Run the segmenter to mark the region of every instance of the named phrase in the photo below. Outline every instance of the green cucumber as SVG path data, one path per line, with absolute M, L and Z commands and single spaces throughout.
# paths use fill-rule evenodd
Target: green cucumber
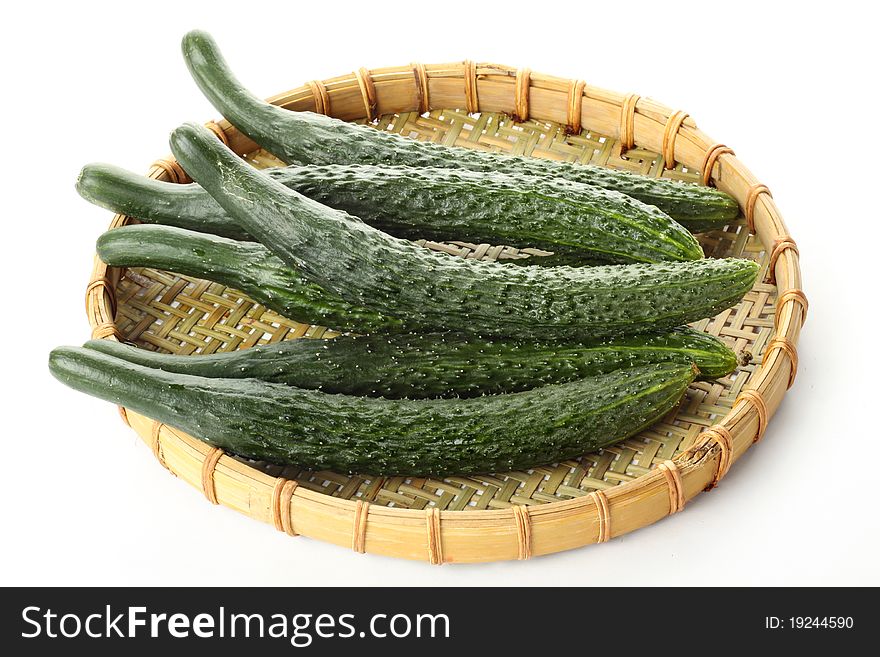
M 170 372 L 212 378 L 252 378 L 331 393 L 393 398 L 414 398 L 466 397 L 517 392 L 544 385 L 562 383 L 633 366 L 664 362 L 697 366 L 700 379 L 714 379 L 731 373 L 737 366 L 736 355 L 717 338 L 688 328 L 671 332 L 592 343 L 554 344 L 518 340 L 502 341 L 465 337 L 455 334 L 429 334 L 386 336 L 342 336 L 331 339 L 302 339 L 257 346 L 233 352 L 184 356 L 160 353 L 108 340 L 92 340 L 83 346 L 137 364 Z
M 355 125 L 309 112 L 294 112 L 264 102 L 247 91 L 233 75 L 213 39 L 203 31 L 191 31 L 183 37 L 182 49 L 187 66 L 199 87 L 213 105 L 240 131 L 289 164 L 369 164 L 466 169 L 474 171 L 528 174 L 543 178 L 562 178 L 620 192 L 658 208 L 686 227 L 695 230 L 724 226 L 738 216 L 739 208 L 735 199 L 716 189 L 665 179 L 655 179 L 596 166 L 482 152 L 409 139 L 396 134 Z
M 567 383 L 544 386 L 523 392 L 466 399 L 396 400 L 330 394 L 251 379 L 215 379 L 166 372 L 137 365 L 87 348 L 61 347 L 51 353 L 48 366 L 55 377 L 70 387 L 114 403 L 184 431 L 215 446 L 244 457 L 310 468 L 378 475 L 442 476 L 521 469 L 574 457 L 631 436 L 660 419 L 678 402 L 695 375 L 695 367 L 666 363 L 629 368 Z
M 466 260 L 430 251 L 391 236 L 301 195 L 243 162 L 205 127 L 189 123 L 172 132 L 171 149 L 185 170 L 202 185 L 240 226 L 311 281 L 350 302 L 384 314 L 402 318 L 424 330 L 442 328 L 477 335 L 499 335 L 552 340 L 580 340 L 664 330 L 713 315 L 737 303 L 752 286 L 759 271 L 756 262 L 740 259 L 715 259 L 676 263 L 617 265 L 593 267 L 513 267 L 493 262 Z
M 617 263 L 697 260 L 703 257 L 702 249 L 693 236 L 661 211 L 616 192 L 558 179 L 543 180 L 528 176 L 481 173 L 463 170 L 347 165 L 330 165 L 317 167 L 291 167 L 267 170 L 268 174 L 286 186 L 314 200 L 349 213 L 394 236 L 408 239 L 453 240 L 539 248 L 574 261 Z M 108 165 L 94 164 L 84 167 L 77 181 L 77 189 L 86 200 L 134 218 L 240 239 L 249 237 L 200 186 L 163 183 Z M 530 259 L 527 264 L 559 264 L 559 256 Z
M 120 267 L 150 267 L 213 281 L 243 292 L 259 303 L 293 321 L 324 326 L 345 332 L 351 331 L 362 333 L 403 330 L 405 325 L 400 320 L 346 302 L 336 295 L 311 282 L 285 264 L 259 243 L 242 242 L 167 226 L 131 225 L 107 231 L 98 238 L 96 246 L 98 256 L 108 265 Z

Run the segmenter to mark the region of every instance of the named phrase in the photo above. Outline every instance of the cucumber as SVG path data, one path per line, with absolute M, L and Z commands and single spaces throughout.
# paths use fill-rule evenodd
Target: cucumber
M 172 132 L 171 149 L 186 171 L 209 192 L 237 223 L 309 280 L 350 302 L 386 315 L 401 317 L 427 331 L 437 327 L 483 336 L 498 335 L 551 340 L 579 340 L 663 330 L 713 315 L 735 304 L 752 286 L 759 270 L 756 263 L 743 259 L 705 260 L 677 263 L 616 265 L 593 267 L 516 267 L 490 262 L 467 260 L 429 251 L 352 220 L 349 215 L 312 201 L 246 164 L 204 127 L 189 123 Z
M 529 174 L 542 178 L 562 178 L 620 192 L 658 208 L 686 227 L 695 230 L 722 227 L 739 216 L 739 208 L 735 199 L 716 189 L 665 179 L 655 179 L 596 166 L 482 152 L 418 141 L 390 133 L 352 124 L 309 112 L 293 112 L 264 102 L 247 91 L 232 74 L 213 39 L 203 31 L 191 31 L 183 37 L 182 48 L 185 61 L 195 81 L 209 100 L 236 128 L 288 164 L 369 164 L 466 169 L 474 171 Z
M 333 339 L 293 340 L 224 353 L 186 356 L 159 353 L 108 340 L 92 340 L 83 346 L 136 364 L 175 373 L 212 378 L 252 378 L 331 393 L 393 398 L 414 398 L 466 397 L 517 392 L 549 384 L 562 383 L 633 366 L 664 362 L 697 366 L 700 379 L 714 379 L 731 373 L 737 366 L 736 355 L 717 338 L 688 328 L 666 333 L 632 337 L 594 343 L 554 344 L 518 340 L 500 341 L 463 337 L 455 334 L 428 334 L 393 336 L 341 336 Z
M 120 267 L 150 267 L 213 281 L 243 292 L 259 303 L 287 318 L 301 323 L 321 325 L 344 332 L 350 331 L 364 333 L 405 330 L 404 323 L 395 318 L 345 302 L 338 296 L 309 281 L 285 264 L 259 243 L 242 242 L 167 226 L 131 225 L 107 231 L 98 238 L 96 247 L 98 256 L 108 265 Z
M 268 170 L 269 175 L 288 187 L 312 199 L 355 215 L 370 225 L 395 236 L 408 239 L 455 240 L 538 248 L 566 257 L 567 261 L 618 263 L 697 260 L 703 257 L 702 249 L 693 236 L 657 208 L 640 203 L 620 193 L 558 179 L 543 180 L 528 176 L 480 173 L 462 170 L 354 165 L 333 165 L 317 167 L 291 167 Z M 109 165 L 96 164 L 84 166 L 76 185 L 81 196 L 103 207 L 144 220 L 240 239 L 250 238 L 199 185 L 181 185 L 152 180 Z M 560 257 L 542 257 L 526 263 L 559 264 Z
M 215 379 L 172 373 L 136 365 L 90 349 L 62 347 L 52 351 L 48 364 L 53 375 L 70 387 L 120 405 L 184 431 L 208 443 L 243 457 L 309 468 L 382 475 L 440 476 L 520 469 L 571 458 L 635 434 L 665 415 L 679 400 L 696 374 L 692 366 L 663 363 L 629 368 L 567 383 L 544 386 L 523 392 L 466 399 L 396 400 L 330 394 L 251 379 Z

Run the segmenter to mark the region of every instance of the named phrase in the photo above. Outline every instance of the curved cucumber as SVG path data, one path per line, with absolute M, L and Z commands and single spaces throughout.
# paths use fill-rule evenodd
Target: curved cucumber
M 76 180 L 76 188 L 81 197 L 92 203 L 110 211 L 132 217 L 144 222 L 161 224 L 241 241 L 252 241 L 250 235 L 236 224 L 198 184 L 176 184 L 152 179 L 109 164 L 95 163 L 84 166 Z
M 204 441 L 244 457 L 311 468 L 382 475 L 440 476 L 525 468 L 574 457 L 635 434 L 667 413 L 684 393 L 696 373 L 692 367 L 666 363 L 630 368 L 567 383 L 546 386 L 523 392 L 466 399 L 393 400 L 329 394 L 250 379 L 214 379 L 171 373 L 140 366 L 89 349 L 62 347 L 52 351 L 48 364 L 53 375 L 70 387 L 120 405 L 187 432 Z
M 286 186 L 314 200 L 349 213 L 394 236 L 408 239 L 461 240 L 543 249 L 572 260 L 615 263 L 697 260 L 704 256 L 695 238 L 661 211 L 616 192 L 558 179 L 544 180 L 528 176 L 480 173 L 462 170 L 355 165 L 273 168 L 266 172 Z M 84 167 L 77 181 L 77 190 L 87 200 L 117 212 L 144 220 L 241 239 L 249 237 L 200 186 L 163 183 L 108 165 L 94 164 Z M 559 264 L 560 257 L 542 257 L 526 263 Z
M 122 267 L 150 267 L 209 280 L 234 288 L 285 317 L 298 322 L 329 327 L 341 331 L 368 332 L 404 330 L 403 321 L 346 302 L 336 295 L 311 282 L 289 267 L 258 243 L 242 242 L 167 226 L 131 225 L 107 231 L 98 238 L 96 246 L 98 256 L 108 265 Z
M 311 281 L 348 301 L 384 314 L 406 318 L 408 322 L 428 330 L 437 327 L 471 334 L 516 336 L 524 338 L 577 340 L 664 330 L 715 314 L 737 302 L 753 286 L 759 267 L 752 261 L 736 259 L 591 267 L 512 267 L 497 263 L 459 259 L 427 250 L 350 219 L 348 215 L 306 198 L 244 163 L 203 126 L 188 124 L 173 131 L 171 149 L 186 171 L 207 190 L 238 224 Z
M 331 393 L 393 398 L 414 398 L 466 397 L 517 392 L 544 385 L 562 383 L 633 366 L 666 362 L 697 367 L 703 380 L 726 376 L 737 367 L 736 355 L 717 338 L 688 328 L 668 333 L 624 338 L 612 341 L 575 344 L 554 344 L 523 341 L 497 341 L 464 337 L 454 334 L 431 334 L 384 336 L 341 336 L 333 339 L 293 340 L 226 353 L 184 356 L 159 353 L 108 340 L 91 340 L 83 346 L 137 364 L 170 372 L 212 378 L 252 378 Z
M 488 153 L 417 141 L 394 134 L 348 123 L 309 112 L 293 112 L 267 103 L 252 95 L 234 77 L 212 38 L 203 31 L 191 31 L 183 37 L 182 48 L 186 63 L 195 81 L 212 104 L 237 128 L 260 145 L 290 164 L 371 164 L 468 169 L 473 171 L 529 174 L 544 178 L 556 177 L 589 184 L 623 193 L 660 209 L 688 228 L 701 229 L 724 226 L 739 215 L 739 209 L 735 199 L 716 189 L 663 179 L 654 179 L 595 166 Z

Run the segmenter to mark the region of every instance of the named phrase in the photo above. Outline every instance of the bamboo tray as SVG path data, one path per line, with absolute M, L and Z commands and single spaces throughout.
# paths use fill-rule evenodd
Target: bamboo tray
M 122 408 L 120 413 L 170 472 L 202 491 L 211 503 L 227 506 L 294 536 L 301 534 L 359 551 L 440 563 L 524 559 L 609 540 L 682 510 L 690 499 L 716 485 L 735 461 L 761 437 L 798 370 L 796 345 L 808 305 L 801 289 L 798 251 L 769 192 L 727 148 L 702 133 L 688 115 L 634 94 L 626 95 L 523 69 L 470 62 L 369 69 L 307 84 L 269 100 L 292 110 L 316 111 L 418 139 L 463 147 L 590 163 L 655 176 L 714 184 L 739 200 L 743 216 L 725 229 L 699 236 L 707 256 L 751 257 L 762 265 L 761 279 L 738 306 L 694 326 L 720 337 L 742 356 L 743 365 L 730 378 L 693 384 L 679 407 L 643 434 L 578 459 L 522 471 L 443 479 L 359 477 L 242 461 L 166 425 Z M 150 269 L 110 269 L 97 259 L 85 299 L 93 337 L 131 341 L 145 348 L 184 354 L 227 351 L 275 341 L 334 335 L 326 329 L 288 321 L 235 291 L 217 284 Z M 540 257 L 537 252 L 487 244 L 427 243 L 423 245 L 461 257 L 489 259 Z M 224 121 L 208 123 L 218 137 L 258 167 L 279 163 Z M 150 178 L 182 183 L 189 179 L 170 155 L 149 168 Z M 110 228 L 132 221 L 117 214 Z

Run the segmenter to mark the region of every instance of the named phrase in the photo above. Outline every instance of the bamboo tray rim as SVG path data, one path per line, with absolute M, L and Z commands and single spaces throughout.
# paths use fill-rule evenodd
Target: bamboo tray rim
M 120 407 L 122 418 L 148 443 L 162 466 L 202 491 L 211 503 L 224 505 L 268 523 L 293 536 L 302 534 L 369 552 L 439 563 L 523 559 L 608 540 L 682 510 L 690 499 L 716 485 L 740 456 L 760 439 L 796 374 L 798 340 L 808 306 L 802 290 L 798 250 L 770 193 L 728 147 L 709 138 L 687 113 L 673 110 L 653 100 L 594 87 L 586 83 L 497 64 L 469 61 L 366 69 L 320 81 L 312 81 L 268 100 L 289 109 L 317 111 L 345 120 L 376 120 L 380 115 L 456 107 L 476 112 L 502 112 L 521 122 L 529 119 L 560 123 L 570 135 L 588 129 L 618 138 L 622 154 L 636 146 L 659 154 L 666 169 L 679 163 L 701 172 L 701 178 L 735 197 L 743 208 L 750 229 L 770 252 L 769 278 L 778 287 L 774 335 L 762 363 L 728 413 L 700 435 L 701 440 L 685 452 L 629 482 L 572 499 L 507 509 L 475 510 L 403 509 L 332 497 L 260 471 L 184 433 Z M 123 339 L 114 319 L 120 270 L 108 267 L 95 256 L 93 273 L 86 290 L 86 310 L 93 338 Z M 207 123 L 223 142 L 242 155 L 259 147 L 224 120 Z M 180 183 L 190 180 L 170 155 L 156 161 L 147 172 L 150 178 Z M 130 219 L 116 214 L 109 228 L 121 226 Z

